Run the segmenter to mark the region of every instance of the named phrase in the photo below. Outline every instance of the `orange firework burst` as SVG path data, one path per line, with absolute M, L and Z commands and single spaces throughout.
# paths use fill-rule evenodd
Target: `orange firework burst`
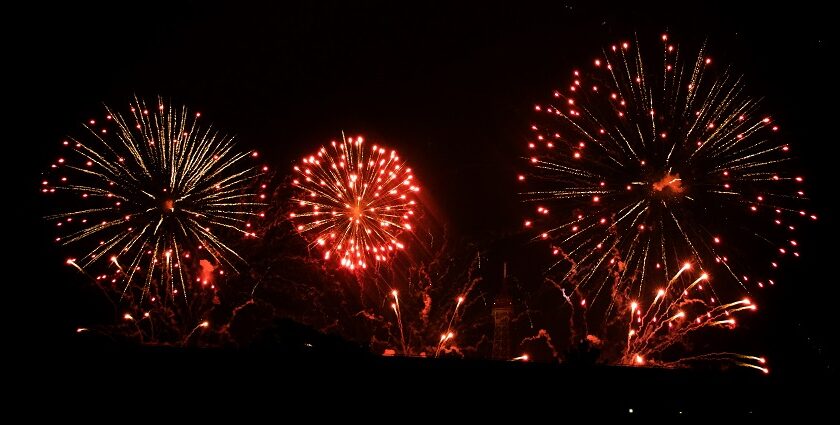
M 294 168 L 295 175 L 292 184 L 298 189 L 292 200 L 298 210 L 290 215 L 296 229 L 311 245 L 322 251 L 325 260 L 335 259 L 340 266 L 351 270 L 367 268 L 369 264 L 385 261 L 395 252 L 406 247 L 400 236 L 403 232 L 412 230 L 412 221 L 416 204 L 415 195 L 419 190 L 411 170 L 395 151 L 375 144 L 367 148 L 362 137 L 351 138 L 338 142 L 332 141 L 329 147 L 322 147 L 314 154 L 304 158 Z
M 529 171 L 516 177 L 530 188 L 522 194 L 527 202 L 534 202 L 533 213 L 524 219 L 524 227 L 534 231 L 534 239 L 548 241 L 564 281 L 592 305 L 615 284 L 621 293 L 641 301 L 651 293 L 648 286 L 668 279 L 685 259 L 690 259 L 702 271 L 715 271 L 722 286 L 726 282 L 739 293 L 774 284 L 772 277 L 781 257 L 800 257 L 799 246 L 793 234 L 801 221 L 818 219 L 800 206 L 806 199 L 801 177 L 789 169 L 790 147 L 780 140 L 778 123 L 762 112 L 760 102 L 745 95 L 743 80 L 725 67 L 717 67 L 703 49 L 691 60 L 664 34 L 660 50 L 641 51 L 636 43 L 624 42 L 609 46 L 587 66 L 573 72 L 568 86 L 554 92 L 552 101 L 534 106 L 538 117 L 531 126 L 533 137 L 527 142 Z

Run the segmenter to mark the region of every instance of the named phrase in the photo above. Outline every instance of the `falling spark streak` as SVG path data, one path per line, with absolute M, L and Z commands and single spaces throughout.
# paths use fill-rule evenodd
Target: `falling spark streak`
M 81 272 L 84 273 L 84 270 L 77 264 L 75 259 L 68 259 L 65 263 L 72 266 Z
M 763 357 L 746 355 L 735 353 L 721 352 L 723 353 L 713 353 L 683 358 L 678 363 L 687 363 L 699 361 L 725 361 L 730 362 L 738 366 L 750 368 L 758 370 L 766 374 L 769 374 L 769 369 L 766 365 L 766 359 Z
M 64 151 L 43 179 L 41 191 L 52 196 L 67 196 L 60 201 L 73 206 L 81 202 L 89 205 L 46 217 L 65 230 L 70 226 L 69 234 L 55 238 L 59 243 L 70 245 L 88 245 L 87 253 L 66 263 L 82 271 L 105 257 L 115 267 L 114 280 L 123 282 L 123 295 L 138 273 L 143 274 L 143 296 L 148 293 L 153 282 L 159 283 L 166 293 L 175 293 L 177 288 L 187 297 L 187 281 L 183 265 L 197 263 L 202 254 L 221 266 L 236 270 L 235 262 L 243 261 L 216 230 L 230 229 L 246 237 L 255 237 L 250 221 L 264 205 L 265 195 L 251 190 L 253 183 L 267 168 L 246 165 L 247 157 L 257 157 L 255 152 L 236 153 L 232 140 L 211 127 L 203 128 L 196 123 L 200 114 L 190 115 L 186 109 L 164 104 L 161 98 L 151 105 L 135 97 L 127 115 L 106 106 L 106 119 L 101 122 L 92 119 L 84 125 L 90 134 L 82 139 L 69 138 L 62 143 Z
M 420 189 L 414 178 L 412 171 L 396 152 L 375 144 L 367 148 L 362 137 L 350 137 L 338 142 L 332 141 L 329 147 L 322 147 L 314 154 L 304 158 L 295 166 L 292 184 L 297 190 L 291 201 L 299 210 L 289 215 L 297 230 L 313 247 L 323 252 L 324 260 L 338 262 L 340 267 L 352 270 L 360 270 L 389 259 L 397 252 L 404 249 L 406 242 L 400 239 L 401 234 L 412 231 L 416 205 L 415 195 Z

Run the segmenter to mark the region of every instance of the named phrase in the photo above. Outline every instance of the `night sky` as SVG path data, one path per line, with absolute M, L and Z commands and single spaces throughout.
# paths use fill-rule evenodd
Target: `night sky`
M 796 152 L 820 221 L 802 230 L 803 258 L 789 264 L 781 284 L 759 296 L 762 313 L 742 335 L 772 358 L 777 372 L 790 375 L 823 374 L 834 368 L 828 344 L 834 333 L 836 212 L 828 206 L 833 201 L 836 161 L 829 153 L 836 141 L 836 71 L 828 64 L 836 58 L 836 47 L 828 37 L 830 12 L 796 2 L 783 9 L 769 4 L 739 8 L 726 1 L 716 5 L 680 4 L 606 6 L 598 2 L 557 1 L 547 5 L 429 5 L 427 1 L 397 6 L 388 1 L 362 4 L 326 1 L 303 4 L 224 7 L 195 2 L 179 5 L 133 1 L 131 10 L 108 3 L 51 6 L 52 11 L 30 10 L 12 18 L 20 23 L 6 43 L 5 73 L 13 95 L 7 124 L 5 181 L 13 196 L 6 199 L 13 216 L 7 219 L 7 289 L 2 302 L 26 343 L 49 347 L 62 344 L 96 307 L 95 293 L 62 262 L 67 253 L 52 244 L 52 230 L 41 218 L 50 211 L 38 192 L 39 176 L 53 158 L 62 137 L 79 131 L 81 122 L 101 115 L 101 103 L 123 107 L 134 94 L 148 98 L 159 95 L 202 112 L 216 126 L 236 135 L 242 148 L 256 147 L 276 170 L 288 170 L 295 159 L 345 132 L 392 146 L 411 162 L 437 217 L 459 238 L 481 240 L 518 231 L 525 206 L 516 198 L 515 173 L 525 165 L 521 157 L 533 106 L 566 81 L 568 73 L 612 41 L 638 35 L 649 38 L 666 31 L 678 38 L 694 42 L 707 38 L 716 61 L 733 64 L 745 77 L 751 94 L 762 97 Z M 497 256 L 514 256 L 515 246 Z

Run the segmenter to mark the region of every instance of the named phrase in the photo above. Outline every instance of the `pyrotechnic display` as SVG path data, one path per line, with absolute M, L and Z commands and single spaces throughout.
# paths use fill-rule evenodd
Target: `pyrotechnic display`
M 527 146 L 529 170 L 518 175 L 524 199 L 533 207 L 523 226 L 545 245 L 555 259 L 550 267 L 580 306 L 603 305 L 609 315 L 616 307 L 616 294 L 650 304 L 656 297 L 658 286 L 680 273 L 687 260 L 698 273 L 714 274 L 717 279 L 704 285 L 703 294 L 693 294 L 723 312 L 733 310 L 723 300 L 775 284 L 774 274 L 784 259 L 801 256 L 796 231 L 803 222 L 817 220 L 817 216 L 803 207 L 807 197 L 802 185 L 804 178 L 790 167 L 792 148 L 780 132 L 780 126 L 756 98 L 750 97 L 742 77 L 710 57 L 704 44 L 696 55 L 683 51 L 666 33 L 649 51 L 644 43 L 624 41 L 609 46 L 584 66 L 571 72 L 567 85 L 555 91 L 551 100 L 534 106 L 535 114 Z M 681 291 L 692 282 L 684 276 L 674 287 Z
M 268 381 L 278 405 L 297 406 L 295 398 L 372 418 L 385 409 L 440 395 L 444 410 L 472 415 L 513 407 L 518 415 L 598 418 L 602 416 L 753 418 L 784 407 L 810 413 L 836 380 L 834 245 L 838 222 L 833 197 L 836 175 L 833 14 L 824 4 L 764 7 L 738 2 L 485 2 L 448 4 L 355 2 L 161 3 L 79 2 L 32 11 L 10 47 L 13 94 L 7 151 L 8 248 L 17 255 L 6 284 L 9 303 L 18 304 L 4 342 L 11 348 L 33 348 L 35 382 L 84 383 L 126 400 L 143 400 L 164 390 L 184 398 L 183 406 L 226 405 L 249 389 L 262 393 Z M 82 393 L 77 404 L 116 405 Z M 168 391 L 172 381 L 201 388 Z M 99 369 L 109 382 L 87 379 Z M 61 401 L 73 392 L 53 388 Z M 280 420 L 295 409 L 275 409 Z M 471 399 L 494 400 L 476 408 Z
M 304 158 L 295 166 L 292 185 L 298 189 L 292 200 L 296 210 L 288 215 L 297 230 L 309 243 L 311 247 L 321 251 L 324 260 L 351 270 L 362 270 L 387 260 L 406 247 L 408 240 L 400 235 L 412 231 L 417 201 L 416 194 L 421 190 L 414 178 L 412 170 L 396 151 L 374 143 L 368 143 L 360 136 L 330 142 L 328 147 L 323 146 L 315 153 Z
M 627 328 L 627 340 L 619 363 L 627 365 L 644 365 L 646 360 L 660 354 L 665 350 L 677 344 L 684 342 L 686 337 L 700 329 L 718 327 L 734 329 L 736 325 L 735 313 L 746 310 L 754 312 L 757 308 L 748 297 L 730 302 L 718 302 L 713 298 L 704 300 L 703 293 L 704 285 L 710 285 L 710 276 L 704 272 L 694 279 L 683 290 L 674 286 L 683 274 L 690 273 L 691 263 L 685 263 L 663 287 L 656 289 L 653 299 L 648 306 L 635 301 L 630 301 L 626 318 Z M 768 373 L 769 369 L 764 366 L 765 362 L 764 358 L 727 353 L 715 353 L 702 355 L 681 357 L 672 361 L 659 361 L 655 364 L 667 366 L 685 366 L 694 361 L 709 360 L 726 360 L 733 361 L 742 366 L 752 367 Z M 620 318 L 621 312 L 617 312 Z
M 237 152 L 232 138 L 224 135 L 208 124 L 201 125 L 201 114 L 169 104 L 160 98 L 150 103 L 136 98 L 127 111 L 106 107 L 102 119 L 91 119 L 84 124 L 86 134 L 61 141 L 61 153 L 44 176 L 40 189 L 62 212 L 47 217 L 60 233 L 54 241 L 77 250 L 66 262 L 98 280 L 107 280 L 120 287 L 124 293 L 132 286 L 143 288 L 139 299 L 154 302 L 156 296 L 189 298 L 189 288 L 214 288 L 214 277 L 235 271 L 244 261 L 229 244 L 237 239 L 257 237 L 252 227 L 267 202 L 256 180 L 269 169 L 253 163 L 258 156 L 257 151 Z M 101 268 L 91 271 L 97 263 Z
M 481 259 L 480 252 L 470 255 L 463 252 L 455 253 L 456 249 L 444 241 L 440 246 L 435 246 L 428 260 L 412 266 L 406 275 L 405 282 L 385 295 L 385 302 L 391 311 L 379 311 L 380 319 L 369 316 L 372 323 L 380 322 L 387 331 L 383 344 L 386 353 L 426 357 L 477 357 L 482 333 L 487 331 L 488 319 L 474 313 L 482 310 L 481 306 L 486 299 L 486 287 L 481 287 L 482 280 Z M 384 282 L 395 282 L 394 277 L 383 277 Z
M 366 350 L 376 355 L 396 356 L 477 358 L 490 351 L 486 334 L 491 331 L 489 309 L 496 283 L 484 281 L 487 275 L 479 249 L 476 245 L 466 241 L 452 241 L 445 230 L 433 226 L 434 220 L 423 220 L 423 232 L 413 236 L 412 255 L 394 258 L 378 267 L 370 267 L 363 273 L 348 273 L 349 269 L 306 251 L 307 243 L 287 219 L 290 203 L 273 203 L 280 211 L 268 210 L 267 214 L 279 218 L 270 224 L 258 242 L 266 247 L 256 250 L 261 258 L 249 259 L 249 264 L 261 271 L 256 293 L 262 302 L 270 304 L 273 312 L 279 317 L 293 317 L 297 321 L 325 333 L 341 335 L 345 339 L 364 345 Z M 283 192 L 297 189 L 292 186 L 283 188 Z

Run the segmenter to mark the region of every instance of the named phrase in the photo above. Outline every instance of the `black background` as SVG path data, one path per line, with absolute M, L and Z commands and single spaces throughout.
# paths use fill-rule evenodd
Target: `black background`
M 762 314 L 747 335 L 768 353 L 779 373 L 794 376 L 833 374 L 831 341 L 836 325 L 836 214 L 833 203 L 836 162 L 836 45 L 828 37 L 833 25 L 828 7 L 799 1 L 782 7 L 772 2 L 751 4 L 684 2 L 610 5 L 594 2 L 433 4 L 428 2 L 306 2 L 268 6 L 236 2 L 236 7 L 194 2 L 171 4 L 148 2 L 64 4 L 9 11 L 4 45 L 7 97 L 4 180 L 10 218 L 6 218 L 5 292 L 2 298 L 8 326 L 16 330 L 10 347 L 58 347 L 96 308 L 91 290 L 62 264 L 66 254 L 52 244 L 51 230 L 42 219 L 48 207 L 38 194 L 39 175 L 54 156 L 62 137 L 79 129 L 80 122 L 101 115 L 101 102 L 122 106 L 135 94 L 149 98 L 159 94 L 200 111 L 219 127 L 235 134 L 243 146 L 258 148 L 275 169 L 287 169 L 296 158 L 344 131 L 382 142 L 399 150 L 412 164 L 438 214 L 458 235 L 469 238 L 518 228 L 522 211 L 513 184 L 533 105 L 564 81 L 570 69 L 585 62 L 605 44 L 639 35 L 647 38 L 668 31 L 674 38 L 695 41 L 708 38 L 715 60 L 732 63 L 745 75 L 752 94 L 761 96 L 795 149 L 820 221 L 801 232 L 803 259 L 791 264 L 782 283 L 761 295 Z

